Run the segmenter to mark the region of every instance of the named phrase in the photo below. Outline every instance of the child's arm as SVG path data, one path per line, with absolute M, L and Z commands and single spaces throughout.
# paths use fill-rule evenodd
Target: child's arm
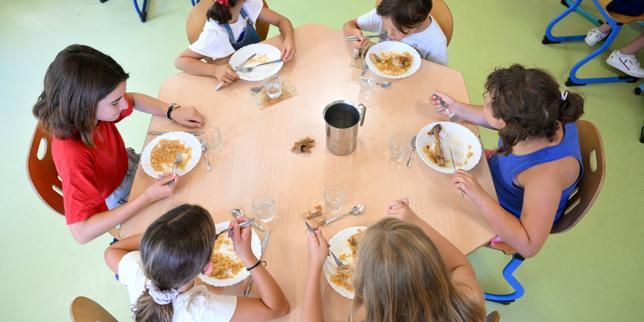
M 250 271 L 256 287 L 261 298 L 238 297 L 235 312 L 230 322 L 249 322 L 261 320 L 272 320 L 286 315 L 290 310 L 290 305 L 284 294 L 279 286 L 265 267 L 261 264 Z M 257 263 L 257 259 L 252 252 L 251 247 L 251 228 L 240 229 L 238 221 L 233 224 L 232 237 L 235 251 L 239 256 L 246 267 L 251 267 Z
M 358 39 L 353 42 L 354 47 L 359 48 L 365 46 L 369 42 L 368 38 L 364 37 L 362 31 L 357 23 L 357 19 L 353 19 L 348 21 L 344 23 L 343 28 L 343 32 L 345 36 L 354 36 Z
M 92 240 L 108 231 L 117 225 L 122 223 L 149 205 L 160 199 L 166 198 L 172 194 L 177 183 L 178 178 L 169 174 L 160 178 L 141 195 L 114 209 L 96 214 L 83 221 L 68 225 L 73 238 L 80 244 L 84 244 Z M 168 184 L 172 179 L 176 181 L 172 184 Z
M 289 19 L 274 11 L 265 7 L 263 7 L 259 15 L 258 19 L 278 27 L 282 36 L 283 36 L 283 40 L 281 56 L 284 61 L 287 61 L 291 59 L 295 53 L 294 31 L 293 27 Z
M 134 102 L 134 108 L 140 111 L 148 113 L 153 115 L 166 117 L 169 104 L 157 99 L 144 94 L 136 93 L 128 93 L 132 98 Z M 190 127 L 201 127 L 204 122 L 204 118 L 197 109 L 191 106 L 183 106 L 180 108 L 174 109 L 171 114 L 171 118 L 177 123 Z
M 498 202 L 485 192 L 476 179 L 470 174 L 464 171 L 459 171 L 454 175 L 453 180 L 457 188 L 462 190 L 481 210 L 486 219 L 496 233 L 509 245 L 525 257 L 531 257 L 537 254 L 544 244 L 548 236 L 557 211 L 562 191 L 571 184 L 571 174 L 566 172 L 572 171 L 575 175 L 574 169 L 566 165 L 567 160 L 563 159 L 557 161 L 539 165 L 528 169 L 520 174 L 524 189 L 523 209 L 519 219 L 501 207 Z
M 328 255 L 328 242 L 324 237 L 319 227 L 314 234 L 307 231 L 307 235 L 309 252 L 309 269 L 304 292 L 304 297 L 302 309 L 303 322 L 323 322 L 323 314 L 321 304 L 320 278 L 323 265 Z
M 435 91 L 433 95 L 430 96 L 430 101 L 435 108 L 442 114 L 447 116 L 450 112 L 456 115 L 460 118 L 469 122 L 482 126 L 494 129 L 491 125 L 490 126 L 484 116 L 483 105 L 474 105 L 456 101 L 453 98 L 446 94 L 441 92 Z M 441 103 L 441 99 L 444 104 Z
M 138 250 L 140 247 L 140 242 L 143 234 L 136 234 L 122 239 L 119 241 L 109 246 L 106 250 L 104 254 L 105 261 L 109 268 L 116 274 L 118 273 L 118 265 L 121 260 L 123 256 L 132 251 Z
M 232 68 L 228 63 L 223 64 L 207 63 L 201 60 L 209 58 L 196 52 L 188 48 L 183 51 L 175 60 L 175 66 L 179 69 L 187 73 L 194 75 L 201 76 L 214 77 L 225 85 L 229 85 L 237 79 L 239 78 Z

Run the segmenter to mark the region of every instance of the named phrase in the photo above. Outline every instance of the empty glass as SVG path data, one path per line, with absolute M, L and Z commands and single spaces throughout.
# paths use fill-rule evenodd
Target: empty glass
M 328 186 L 324 191 L 324 197 L 327 209 L 333 213 L 340 211 L 345 202 L 347 198 L 347 192 L 340 186 Z
M 257 219 L 261 220 L 262 222 L 267 223 L 273 220 L 275 216 L 276 210 L 276 205 L 275 200 L 271 197 L 267 195 L 263 195 L 256 197 L 253 201 L 252 206 Z
M 358 102 L 369 106 L 373 99 L 373 94 L 375 82 L 375 75 L 368 69 L 363 69 L 360 78 L 360 87 L 359 98 L 357 99 L 360 101 Z
M 212 134 L 210 136 L 210 141 L 209 150 L 214 153 L 221 151 L 223 148 L 223 142 L 220 129 L 216 127 L 215 126 L 212 130 Z
M 397 134 L 392 136 L 389 140 L 388 145 L 389 159 L 392 165 L 397 168 L 402 168 L 403 161 L 409 149 L 410 145 L 408 136 Z
M 267 79 L 264 84 L 264 88 L 268 97 L 271 99 L 275 99 L 280 97 L 282 94 L 282 85 L 278 74 Z

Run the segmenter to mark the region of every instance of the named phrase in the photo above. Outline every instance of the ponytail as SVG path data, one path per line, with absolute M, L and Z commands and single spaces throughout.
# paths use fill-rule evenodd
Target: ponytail
M 215 21 L 220 24 L 226 24 L 233 18 L 230 12 L 230 8 L 237 5 L 238 0 L 228 0 L 226 5 L 223 4 L 215 0 L 206 13 L 206 17 Z
M 559 119 L 563 124 L 577 121 L 583 113 L 583 109 L 584 99 L 579 94 L 566 91 L 563 93 L 567 93 L 565 99 L 562 94 L 562 99 L 560 105 Z
M 133 309 L 134 314 L 136 322 L 148 321 L 171 322 L 173 315 L 173 308 L 172 303 L 170 303 L 163 305 L 156 303 L 154 299 L 150 294 L 149 290 L 147 288 L 144 293 L 138 298 L 136 305 Z

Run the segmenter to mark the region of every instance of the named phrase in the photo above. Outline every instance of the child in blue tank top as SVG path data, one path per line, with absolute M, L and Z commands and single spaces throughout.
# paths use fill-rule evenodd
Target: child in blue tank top
M 569 196 L 576 186 L 583 172 L 578 136 L 575 122 L 583 112 L 583 99 L 580 95 L 566 91 L 560 92 L 559 85 L 551 75 L 540 69 L 526 68 L 520 65 L 497 69 L 489 75 L 486 82 L 483 107 L 455 101 L 447 94 L 437 93 L 431 97 L 432 103 L 442 114 L 455 114 L 462 119 L 499 131 L 499 147 L 488 160 L 497 195 L 498 202 L 483 189 L 472 174 L 464 171 L 457 171 L 453 177 L 454 186 L 463 192 L 481 211 L 498 236 L 495 240 L 504 242 L 525 257 L 535 256 L 545 242 L 553 224 L 562 214 Z M 441 100 L 447 105 L 441 107 Z

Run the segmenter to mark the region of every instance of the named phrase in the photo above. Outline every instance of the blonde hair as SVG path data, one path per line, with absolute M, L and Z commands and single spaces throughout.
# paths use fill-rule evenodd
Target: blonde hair
M 367 229 L 359 244 L 357 266 L 354 275 L 355 296 L 349 321 L 353 322 L 359 309 L 364 305 L 366 312 L 366 322 L 387 322 L 410 321 L 420 322 L 441 321 L 483 321 L 484 309 L 482 305 L 473 301 L 455 289 L 451 282 L 449 273 L 446 268 L 437 249 L 427 235 L 418 227 L 395 218 L 385 218 Z

